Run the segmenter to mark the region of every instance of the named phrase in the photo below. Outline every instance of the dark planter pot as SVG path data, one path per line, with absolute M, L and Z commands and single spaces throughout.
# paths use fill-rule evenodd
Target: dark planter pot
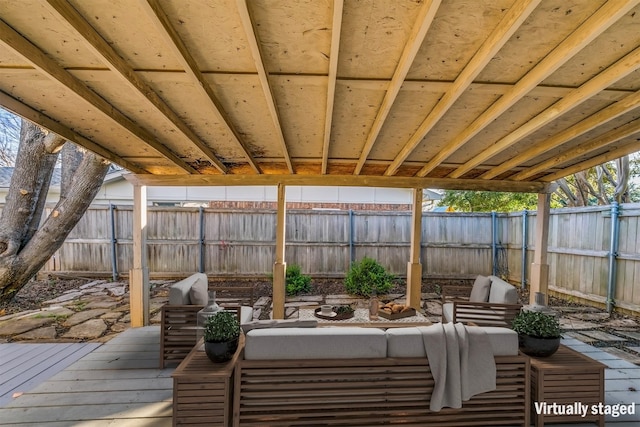
M 529 356 L 538 357 L 547 357 L 552 355 L 558 350 L 561 338 L 562 337 L 552 338 L 542 338 L 526 335 L 519 334 L 519 346 L 521 351 Z
M 219 363 L 226 362 L 232 359 L 238 347 L 239 338 L 234 339 L 236 340 L 225 342 L 204 342 L 205 351 L 209 359 L 215 363 Z

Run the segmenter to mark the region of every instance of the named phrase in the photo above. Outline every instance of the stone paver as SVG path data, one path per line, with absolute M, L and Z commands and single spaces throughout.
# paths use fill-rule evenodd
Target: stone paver
M 439 302 L 431 301 L 426 301 L 424 305 L 424 307 L 429 314 L 441 316 L 442 314 L 442 306 Z
M 72 301 L 77 299 L 83 295 L 83 293 L 78 291 L 74 291 L 76 292 L 72 292 L 66 293 L 58 297 L 51 300 L 46 301 L 42 304 L 48 305 L 57 304 L 65 302 Z
M 625 332 L 620 332 L 620 335 L 624 336 L 632 340 L 635 340 L 640 341 L 640 332 L 636 331 L 623 331 Z
M 600 328 L 601 326 L 595 323 L 591 322 L 587 322 L 575 319 L 567 318 L 561 318 L 560 321 L 561 328 L 567 330 L 587 330 Z
M 101 300 L 94 300 L 87 303 L 84 308 L 87 309 L 110 309 L 115 307 L 119 305 L 120 303 L 111 299 L 105 299 Z
M 46 327 L 39 328 L 14 336 L 13 335 L 13 339 L 18 341 L 35 340 L 46 341 L 50 340 L 54 340 L 57 336 L 57 332 L 55 326 L 48 326 Z
M 597 341 L 597 339 L 589 336 L 584 335 L 578 332 L 565 332 L 561 335 L 566 338 L 568 337 L 573 338 L 574 338 L 582 342 L 587 344 L 592 343 Z
M 621 349 L 614 347 L 606 347 L 602 349 L 607 352 L 620 358 L 640 366 L 640 355 L 630 353 Z
M 325 300 L 326 304 L 337 305 L 346 305 L 353 304 L 357 303 L 360 299 L 360 298 L 342 295 L 330 295 L 325 297 Z
M 582 331 L 581 334 L 589 336 L 599 341 L 611 342 L 622 341 L 627 341 L 623 338 L 619 337 L 615 335 L 610 334 L 603 331 Z
M 109 322 L 114 322 L 121 318 L 124 314 L 120 312 L 115 312 L 109 311 L 99 317 L 102 319 Z
M 594 313 L 590 312 L 588 313 L 577 313 L 571 314 L 567 317 L 574 319 L 582 320 L 587 321 L 602 321 L 606 320 L 610 318 L 610 315 L 607 313 Z
M 25 318 L 16 318 L 0 323 L 0 336 L 11 336 L 18 335 L 37 328 L 53 323 L 56 319 L 52 317 L 40 317 L 32 316 Z
M 264 296 L 262 296 L 255 302 L 254 307 L 268 307 L 271 303 L 271 298 Z
M 106 332 L 107 328 L 107 324 L 101 319 L 90 319 L 90 320 L 72 327 L 68 332 L 62 336 L 66 338 L 83 339 L 93 339 L 97 338 L 101 336 Z
M 86 321 L 92 319 L 99 317 L 107 313 L 107 309 L 96 309 L 92 310 L 88 310 L 79 312 L 74 314 L 66 320 L 63 324 L 64 327 L 71 327 L 77 325 Z
M 315 303 L 319 303 L 323 301 L 324 296 L 320 295 L 307 295 L 303 296 L 295 296 L 287 297 L 286 300 L 288 302 L 295 303 L 300 302 Z

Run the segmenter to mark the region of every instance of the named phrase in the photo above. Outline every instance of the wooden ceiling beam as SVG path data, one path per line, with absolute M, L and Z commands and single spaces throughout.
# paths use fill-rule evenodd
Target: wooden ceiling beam
M 545 182 L 552 182 L 567 176 L 602 164 L 607 162 L 612 161 L 629 154 L 636 152 L 640 149 L 640 143 L 636 142 L 631 144 L 626 144 L 595 157 L 589 159 L 583 162 L 573 165 L 562 170 L 542 177 L 541 180 Z
M 402 188 L 421 188 L 460 189 L 483 191 L 524 192 L 543 193 L 551 191 L 552 187 L 547 183 L 499 180 L 491 181 L 464 179 L 401 177 L 395 176 L 391 177 L 359 175 L 293 175 L 273 174 L 251 175 L 203 175 L 174 176 L 160 175 L 141 175 L 129 174 L 124 177 L 133 184 L 161 186 L 268 186 L 281 184 L 292 186 L 338 186 L 361 187 Z
M 467 89 L 478 75 L 521 25 L 540 2 L 540 0 L 520 0 L 507 11 L 503 18 L 458 76 L 452 85 L 431 111 L 412 136 L 408 140 L 385 172 L 385 175 L 394 175 L 402 164 L 421 142 L 428 133 Z
M 34 109 L 20 101 L 5 93 L 0 90 L 0 104 L 4 108 L 20 116 L 25 119 L 45 128 L 69 141 L 85 148 L 104 158 L 125 168 L 134 173 L 149 173 L 148 171 L 119 156 L 101 145 L 81 135 L 44 114 Z
M 334 0 L 333 5 L 332 32 L 330 57 L 329 58 L 329 66 L 327 86 L 327 97 L 325 115 L 325 121 L 323 141 L 321 174 L 327 174 L 329 149 L 331 137 L 331 133 L 335 95 L 339 50 L 340 45 L 343 7 L 343 0 Z
M 156 139 L 150 132 L 136 124 L 113 106 L 60 66 L 37 47 L 2 21 L 0 19 L 0 42 L 16 54 L 20 55 L 40 72 L 49 78 L 59 83 L 80 98 L 90 104 L 103 114 L 128 131 L 135 137 L 140 140 L 188 173 L 199 173 L 197 171 Z
M 76 9 L 65 0 L 47 0 L 51 11 L 57 14 L 59 18 L 70 24 L 77 32 L 86 46 L 102 61 L 108 66 L 111 71 L 125 82 L 131 89 L 144 97 L 152 107 L 175 126 L 186 138 L 202 152 L 207 160 L 223 173 L 227 173 L 227 169 L 213 152 L 177 114 L 165 101 L 158 96 L 154 89 L 143 80 L 136 73 L 127 63 L 111 46 L 84 18 Z
M 523 180 L 540 173 L 562 165 L 568 162 L 572 159 L 609 145 L 640 132 L 640 118 L 603 134 L 590 141 L 580 144 L 574 148 L 566 151 L 536 165 L 526 169 L 510 177 L 509 180 Z M 564 173 L 564 168 L 557 173 Z M 564 176 L 571 174 L 566 172 Z M 640 149 L 640 145 L 636 149 Z
M 407 75 L 432 23 L 436 13 L 441 3 L 441 0 L 426 0 L 421 7 L 397 65 L 382 102 L 369 132 L 354 172 L 357 176 L 361 171 L 376 140 Z
M 257 34 L 253 25 L 253 20 L 250 14 L 246 0 L 236 0 L 238 10 L 247 38 L 264 94 L 266 103 L 271 115 L 277 136 L 280 143 L 284 159 L 288 169 L 291 174 L 295 173 L 291 160 L 284 136 L 277 106 L 269 81 L 269 75 L 264 63 L 257 36 Z
M 491 179 L 520 165 L 544 153 L 584 134 L 640 106 L 640 91 L 637 92 L 611 105 L 544 141 L 534 144 L 528 149 L 509 160 L 493 168 L 482 175 L 478 178 L 485 179 Z M 527 179 L 526 173 L 522 179 Z M 533 172 L 530 176 L 538 172 Z
M 532 90 L 541 82 L 569 60 L 637 4 L 639 0 L 627 0 L 625 1 L 607 2 L 570 35 L 566 38 L 531 70 L 524 76 L 506 93 L 501 97 L 461 132 L 457 135 L 418 172 L 417 176 L 425 176 L 432 171 L 452 154 L 461 147 Z
M 448 175 L 452 178 L 460 177 L 480 164 L 485 162 L 521 140 L 589 99 L 600 91 L 623 78 L 640 67 L 640 47 L 639 47 L 561 99 L 513 131 L 492 144 L 487 148 L 473 157 Z
M 261 169 L 254 158 L 248 145 L 235 127 L 226 111 L 218 99 L 189 51 L 173 26 L 170 20 L 161 6 L 158 0 L 140 0 L 141 7 L 145 10 L 175 56 L 182 64 L 186 73 L 196 84 L 195 86 L 204 93 L 205 97 L 209 102 L 219 121 L 224 125 L 240 147 L 251 168 L 257 173 L 262 173 Z

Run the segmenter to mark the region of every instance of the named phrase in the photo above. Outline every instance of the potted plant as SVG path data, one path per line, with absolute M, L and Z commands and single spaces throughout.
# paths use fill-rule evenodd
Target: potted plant
M 207 319 L 204 328 L 204 341 L 205 351 L 208 357 L 214 362 L 226 362 L 232 358 L 237 349 L 241 330 L 239 322 L 235 313 L 228 311 L 219 311 Z
M 520 350 L 525 354 L 536 357 L 547 357 L 556 352 L 559 346 L 561 337 L 561 332 L 558 319 L 554 316 L 539 311 L 523 310 L 514 318 L 512 325 L 513 330 L 518 333 Z

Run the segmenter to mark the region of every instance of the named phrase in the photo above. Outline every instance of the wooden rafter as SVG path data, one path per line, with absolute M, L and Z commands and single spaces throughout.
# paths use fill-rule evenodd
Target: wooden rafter
M 460 177 L 475 167 L 508 148 L 516 143 L 593 96 L 603 89 L 623 78 L 640 67 L 640 47 L 639 47 L 593 78 L 574 90 L 569 94 L 540 113 L 515 130 L 499 140 L 483 151 L 472 157 L 473 158 L 460 166 L 449 175 L 452 178 Z
M 637 151 L 637 145 L 633 144 L 628 144 L 609 151 L 603 154 L 566 168 L 560 171 L 545 176 L 540 180 L 547 182 L 551 182 L 564 177 L 599 165 L 619 158 Z
M 424 2 L 420 9 L 409 37 L 385 94 L 384 98 L 369 132 L 354 172 L 356 175 L 360 173 L 400 90 L 408 72 L 421 46 L 432 23 L 436 13 L 441 3 L 441 0 L 429 0 Z
M 264 63 L 258 40 L 257 35 L 253 26 L 253 22 L 247 5 L 246 0 L 236 0 L 238 10 L 247 38 L 264 94 L 266 102 L 272 118 L 277 136 L 280 143 L 284 159 L 290 173 L 293 174 L 294 170 L 284 136 L 279 115 L 278 110 L 269 81 L 269 76 Z
M 234 125 L 225 110 L 198 67 L 196 62 L 179 36 L 160 4 L 158 0 L 141 0 L 140 3 L 143 9 L 145 9 L 155 25 L 176 57 L 182 64 L 186 73 L 196 84 L 195 86 L 205 94 L 205 98 L 209 101 L 220 122 L 226 126 L 228 130 L 242 150 L 246 159 L 253 170 L 257 173 L 262 173 L 262 171 L 252 155 L 249 147 Z
M 480 176 L 483 179 L 491 179 L 528 161 L 583 134 L 620 116 L 640 106 L 640 91 L 639 91 L 615 103 L 546 140 L 534 145 L 528 149 Z M 526 173 L 517 174 L 524 179 L 538 172 L 534 172 L 530 174 Z
M 387 169 L 385 175 L 394 175 L 401 165 L 420 143 L 427 134 L 459 98 L 483 69 L 522 24 L 539 3 L 541 0 L 520 0 L 509 10 L 487 39 L 459 75 L 451 86 L 399 152 Z
M 160 142 L 147 130 L 137 125 L 112 105 L 94 92 L 78 79 L 61 67 L 38 48 L 2 21 L 0 21 L 0 42 L 22 57 L 44 75 L 62 85 L 79 97 L 92 105 L 99 111 L 161 154 L 166 158 L 184 170 L 190 173 L 199 173 Z
M 334 105 L 339 51 L 343 8 L 343 0 L 334 0 L 333 5 L 332 34 L 327 87 L 327 95 L 324 132 L 323 141 L 321 174 L 327 174 L 329 149 L 331 137 L 331 131 Z
M 76 144 L 81 146 L 99 155 L 107 160 L 111 161 L 125 168 L 134 173 L 149 173 L 145 169 L 139 167 L 93 141 L 86 138 L 44 114 L 33 109 L 22 102 L 17 100 L 4 92 L 0 91 L 0 105 L 25 119 L 37 124 Z
M 542 60 L 513 86 L 506 94 L 501 97 L 452 140 L 423 167 L 416 175 L 425 176 L 439 165 L 467 142 L 528 93 L 542 81 L 570 59 L 638 3 L 636 0 L 608 2 L 604 5 Z
M 197 175 L 179 176 L 157 175 L 136 175 L 130 174 L 125 177 L 134 184 L 157 186 L 222 186 L 247 185 L 268 186 L 281 184 L 288 186 L 345 186 L 395 188 L 420 188 L 463 189 L 482 191 L 527 192 L 539 193 L 549 191 L 549 184 L 532 181 L 518 181 L 496 180 L 491 181 L 466 179 L 432 178 L 404 177 L 394 176 L 390 177 L 361 175 L 305 175 L 301 174 L 287 175 L 271 175 L 267 174 L 257 175 L 242 175 L 238 174 L 216 175 Z
M 543 171 L 558 167 L 576 157 L 583 155 L 611 144 L 630 136 L 640 132 L 640 118 L 634 121 L 605 133 L 590 141 L 579 145 L 573 149 L 568 150 L 534 166 L 520 172 L 509 178 L 512 180 L 524 180 Z M 565 176 L 571 173 L 566 173 L 566 168 L 561 171 Z M 562 177 L 554 173 L 557 178 Z M 578 171 L 582 170 L 585 168 L 576 170 Z
M 144 97 L 158 112 L 175 126 L 192 144 L 196 146 L 215 167 L 223 173 L 227 173 L 227 169 L 213 152 L 200 138 L 171 108 L 165 101 L 158 96 L 154 89 L 143 80 L 136 73 L 118 53 L 97 32 L 72 5 L 65 0 L 47 0 L 51 10 L 68 23 L 78 32 L 86 46 L 109 67 L 112 72 L 128 84 L 131 89 Z

